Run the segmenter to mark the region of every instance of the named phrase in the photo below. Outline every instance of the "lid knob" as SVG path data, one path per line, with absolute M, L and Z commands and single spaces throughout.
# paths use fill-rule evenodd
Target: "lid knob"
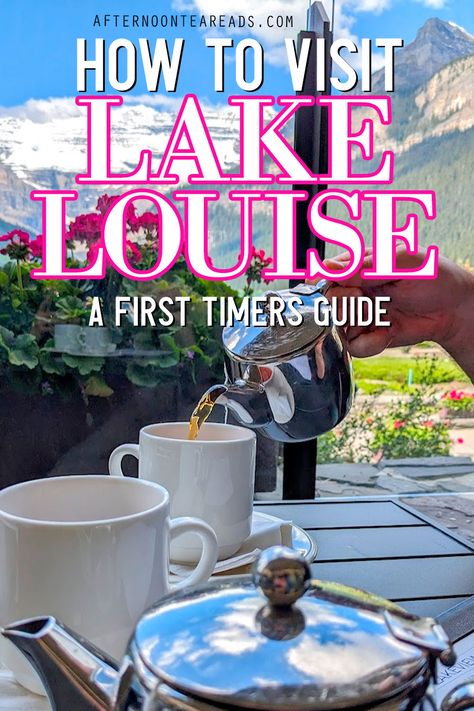
M 281 546 L 274 546 L 263 551 L 254 565 L 253 576 L 254 582 L 268 599 L 272 606 L 283 607 L 291 606 L 298 599 L 303 596 L 308 587 L 311 576 L 309 564 L 304 560 L 300 554 L 289 548 Z

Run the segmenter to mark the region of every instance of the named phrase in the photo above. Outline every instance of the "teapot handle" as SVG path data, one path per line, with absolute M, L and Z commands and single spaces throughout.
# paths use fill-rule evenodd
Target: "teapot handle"
M 474 679 L 473 681 L 465 683 L 456 687 L 447 694 L 441 705 L 441 711 L 464 711 L 464 709 L 474 708 Z
M 310 295 L 318 293 L 325 296 L 331 285 L 331 282 L 325 279 L 320 279 L 316 284 L 306 283 L 303 282 L 290 289 L 291 293 L 299 295 Z M 275 292 L 265 292 L 268 294 L 272 294 Z

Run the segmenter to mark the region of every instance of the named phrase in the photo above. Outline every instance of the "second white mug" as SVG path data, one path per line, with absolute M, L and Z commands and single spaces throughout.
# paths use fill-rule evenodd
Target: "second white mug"
M 40 615 L 53 615 L 117 659 L 123 656 L 127 642 L 138 620 L 145 610 L 170 591 L 206 581 L 213 571 L 217 557 L 217 543 L 212 529 L 205 522 L 190 518 L 170 519 L 168 491 L 155 483 L 133 479 L 118 480 L 108 476 L 67 476 L 26 482 L 1 490 L 0 496 L 0 626 L 5 626 L 13 621 Z M 174 536 L 191 531 L 201 538 L 198 567 L 183 580 L 171 585 L 169 579 L 169 544 Z M 2 640 L 2 660 L 21 684 L 38 693 L 42 693 L 42 685 L 32 668 L 9 641 Z
M 124 455 L 132 455 L 139 460 L 139 477 L 159 483 L 170 492 L 172 516 L 196 516 L 207 522 L 215 531 L 219 548 L 219 560 L 234 555 L 251 532 L 255 471 L 256 441 L 255 433 L 248 429 L 233 425 L 206 423 L 201 428 L 198 440 L 188 440 L 188 422 L 152 424 L 142 428 L 139 435 L 139 444 L 122 444 L 113 451 L 109 460 L 110 475 L 123 476 L 121 464 Z M 195 562 L 199 554 L 199 543 L 192 534 L 185 534 L 171 543 L 171 559 L 178 562 Z

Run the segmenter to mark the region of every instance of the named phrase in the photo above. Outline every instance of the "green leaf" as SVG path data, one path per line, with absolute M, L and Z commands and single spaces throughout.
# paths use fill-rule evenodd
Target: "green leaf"
M 172 335 L 168 334 L 164 334 L 160 336 L 160 342 L 161 346 L 165 352 L 161 354 L 157 363 L 157 366 L 161 368 L 169 368 L 178 364 L 180 360 L 180 349 L 177 345 Z
M 63 353 L 62 358 L 66 365 L 73 369 L 77 370 L 79 374 L 84 376 L 96 371 L 100 371 L 103 367 L 105 362 L 104 358 L 98 357 L 75 356 Z
M 70 295 L 68 296 L 64 296 L 57 300 L 56 305 L 56 315 L 60 320 L 72 322 L 75 321 L 79 321 L 87 315 L 87 311 L 81 299 L 75 296 Z
M 159 382 L 159 378 L 154 367 L 149 365 L 145 365 L 135 362 L 129 362 L 126 369 L 126 374 L 131 383 L 140 387 L 155 387 Z
M 164 334 L 160 336 L 160 342 L 163 350 L 171 351 L 177 358 L 177 362 L 179 360 L 180 350 L 172 336 L 168 334 Z
M 114 391 L 109 386 L 101 376 L 92 375 L 87 381 L 85 385 L 85 392 L 88 396 L 101 397 L 106 398 L 112 395 Z
M 8 353 L 13 345 L 15 338 L 13 332 L 6 328 L 0 325 L 0 347 L 4 349 Z
M 39 350 L 35 338 L 30 334 L 22 334 L 15 339 L 14 345 L 10 350 L 8 359 L 11 364 L 17 366 L 25 366 L 31 370 L 35 368 L 38 364 L 38 356 Z
M 157 361 L 157 366 L 162 369 L 169 368 L 176 366 L 179 362 L 179 354 L 178 356 L 170 354 L 166 354 L 161 356 Z
M 138 366 L 143 368 L 150 366 L 155 368 L 159 368 L 163 369 L 168 368 L 175 366 L 179 363 L 179 355 L 177 356 L 174 354 L 167 353 L 163 353 L 159 351 L 156 351 L 156 357 L 145 357 L 135 361 Z
M 152 350 L 155 346 L 153 339 L 153 333 L 151 329 L 145 328 L 138 328 L 133 335 L 133 342 L 135 349 L 139 350 L 141 349 L 148 350 Z
M 75 310 L 83 308 L 83 303 L 81 299 L 75 296 L 64 296 L 57 300 L 56 306 L 58 310 L 63 311 Z
M 8 285 L 9 281 L 8 275 L 3 271 L 0 271 L 0 288 L 4 288 Z
M 40 352 L 40 364 L 43 370 L 48 374 L 65 375 L 66 371 L 66 366 L 64 362 L 61 358 L 56 355 L 52 353 L 47 349 L 42 349 Z

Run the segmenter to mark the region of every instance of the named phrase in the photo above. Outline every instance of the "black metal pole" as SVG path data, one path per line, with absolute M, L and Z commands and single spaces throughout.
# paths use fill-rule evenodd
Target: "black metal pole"
M 308 30 L 300 32 L 298 36 L 298 48 L 300 52 L 304 37 L 311 39 L 311 47 L 306 76 L 301 94 L 315 96 L 329 93 L 329 79 L 331 72 L 329 48 L 333 38 L 328 17 L 321 2 L 313 2 L 308 11 Z M 295 120 L 294 147 L 299 156 L 314 173 L 324 175 L 328 169 L 328 131 L 327 108 L 316 106 L 299 108 Z M 315 498 L 316 485 L 317 439 L 302 443 L 285 444 L 283 452 L 283 499 Z M 320 256 L 324 258 L 325 244 L 311 232 L 308 224 L 307 215 L 308 204 L 315 195 L 328 187 L 319 185 L 296 185 L 295 189 L 308 191 L 308 200 L 297 204 L 296 217 L 297 239 L 297 268 L 305 268 L 307 250 L 311 247 L 316 248 Z M 325 38 L 325 63 L 326 89 L 321 92 L 317 92 L 317 65 L 316 38 Z M 295 286 L 299 281 L 290 281 L 290 286 Z

